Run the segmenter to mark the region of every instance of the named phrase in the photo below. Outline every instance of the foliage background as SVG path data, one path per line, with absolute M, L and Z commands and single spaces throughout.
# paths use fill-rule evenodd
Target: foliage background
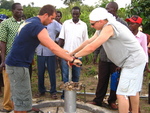
M 131 0 L 131 5 L 127 6 L 124 8 L 120 8 L 118 11 L 119 18 L 120 17 L 124 19 L 132 16 L 133 15 L 138 15 L 143 18 L 143 32 L 150 34 L 150 0 Z M 82 0 L 70 0 L 68 3 L 68 0 L 64 0 L 64 4 L 65 4 L 69 7 L 65 8 L 61 8 L 56 10 L 60 10 L 63 14 L 62 20 L 60 21 L 64 22 L 66 20 L 71 18 L 71 16 L 70 12 L 72 7 L 75 6 L 79 6 L 81 9 L 81 17 L 80 15 L 81 20 L 82 20 L 87 23 L 88 27 L 89 36 L 91 36 L 94 32 L 95 31 L 94 29 L 90 27 L 89 20 L 89 14 L 94 8 L 99 7 L 105 7 L 107 3 L 111 1 L 116 1 L 114 0 L 99 0 L 95 6 L 91 6 L 85 5 L 82 3 Z M 5 14 L 9 17 L 11 17 L 12 16 L 11 11 L 11 6 L 14 2 L 14 0 L 0 0 L 0 14 Z M 26 6 L 23 6 L 24 12 L 24 13 L 28 19 L 29 18 L 37 15 L 40 9 L 40 7 L 34 7 L 34 3 L 32 2 Z

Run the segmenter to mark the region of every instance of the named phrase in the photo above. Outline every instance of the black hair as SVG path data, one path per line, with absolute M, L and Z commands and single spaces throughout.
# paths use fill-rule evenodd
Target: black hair
M 118 4 L 115 2 L 114 1 L 110 2 L 110 3 L 117 12 L 118 9 Z
M 80 13 L 80 8 L 77 6 L 76 6 L 71 9 L 73 10 L 79 10 Z
M 61 11 L 57 11 L 57 13 L 60 13 L 61 18 L 62 16 L 62 12 Z
M 22 5 L 19 3 L 15 3 L 13 4 L 12 5 L 12 10 L 15 10 L 17 5 Z

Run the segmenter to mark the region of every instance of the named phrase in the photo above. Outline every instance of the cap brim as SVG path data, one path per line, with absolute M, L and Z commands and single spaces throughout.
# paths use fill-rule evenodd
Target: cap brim
M 133 19 L 129 18 L 125 19 L 126 22 L 131 22 L 136 23 Z

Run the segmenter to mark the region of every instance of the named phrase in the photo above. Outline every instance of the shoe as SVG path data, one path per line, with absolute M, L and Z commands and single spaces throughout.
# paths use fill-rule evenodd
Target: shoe
M 44 112 L 37 108 L 33 108 L 30 110 L 26 112 L 28 113 L 44 113 Z
M 36 93 L 34 97 L 37 98 L 42 97 L 40 96 L 45 96 L 45 93 L 37 93 L 37 95 Z
M 97 103 L 93 101 L 92 102 L 88 102 L 88 103 L 93 105 L 97 105 Z
M 102 103 L 101 107 L 104 107 L 109 109 L 110 108 L 108 104 L 103 102 Z
M 110 103 L 109 105 L 112 110 L 118 110 L 118 105 L 115 103 Z
M 55 94 L 51 94 L 51 98 L 54 99 L 58 99 L 57 95 Z
M 3 112 L 8 113 L 12 111 L 12 110 L 0 109 L 0 113 Z

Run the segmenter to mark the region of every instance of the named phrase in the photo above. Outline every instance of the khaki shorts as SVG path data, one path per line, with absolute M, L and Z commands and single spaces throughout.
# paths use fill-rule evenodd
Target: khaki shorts
M 122 70 L 120 76 L 119 82 L 116 94 L 121 95 L 131 96 L 135 96 L 137 92 L 140 92 L 142 87 L 143 78 L 143 74 L 145 66 L 145 63 L 144 63 L 140 65 L 139 65 L 136 67 L 130 69 L 128 68 L 122 68 Z
M 8 73 L 10 81 L 11 89 L 12 96 L 12 100 L 14 104 L 14 110 L 19 111 L 27 111 L 32 109 L 32 95 L 31 90 L 30 77 L 28 68 L 23 67 L 19 67 L 11 66 L 6 65 L 6 72 Z

